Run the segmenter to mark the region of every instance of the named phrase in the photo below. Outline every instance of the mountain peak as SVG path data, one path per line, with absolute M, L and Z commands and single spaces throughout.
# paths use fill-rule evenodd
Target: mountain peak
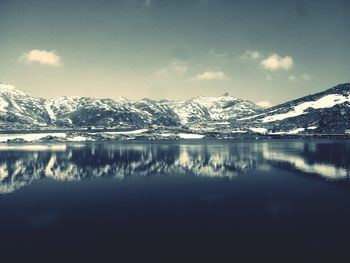
M 3 89 L 16 90 L 16 88 L 12 85 L 2 82 L 0 82 L 0 88 Z
M 0 85 L 0 96 L 3 93 L 7 93 L 13 94 L 19 96 L 29 96 L 29 94 L 16 88 L 15 86 L 5 83 L 1 82 Z

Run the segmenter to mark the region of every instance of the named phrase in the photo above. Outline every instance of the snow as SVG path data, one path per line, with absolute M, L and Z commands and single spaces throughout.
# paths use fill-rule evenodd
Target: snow
M 200 139 L 204 138 L 204 135 L 196 134 L 182 133 L 180 133 L 178 134 L 179 138 L 184 139 Z
M 4 99 L 0 97 L 0 111 L 2 112 L 6 112 L 6 107 L 8 106 L 8 102 Z
M 214 122 L 213 125 L 228 125 L 231 123 L 229 122 Z
M 258 107 L 252 103 L 231 96 L 211 97 L 201 96 L 190 100 L 184 101 L 171 101 L 167 104 L 177 115 L 182 123 L 185 124 L 192 120 L 200 120 L 198 121 L 209 119 L 221 122 L 226 125 L 225 121 L 235 117 L 244 115 L 253 114 Z
M 247 128 L 250 130 L 256 133 L 265 134 L 269 131 L 265 128 L 256 128 L 252 127 L 254 128 Z
M 284 131 L 280 132 L 268 133 L 271 135 L 283 135 L 281 134 L 290 135 L 297 134 L 306 130 L 303 128 L 297 128 L 289 131 Z
M 17 109 L 19 112 L 23 112 L 23 108 L 20 107 L 15 101 L 16 100 L 11 99 L 11 103 L 13 107 Z
M 22 139 L 28 142 L 35 141 L 39 140 L 45 137 L 50 136 L 61 138 L 65 138 L 66 137 L 66 133 L 28 133 L 26 134 L 0 134 L 0 142 L 6 142 L 7 140 Z
M 169 137 L 175 135 L 171 133 L 161 133 L 160 136 L 165 137 Z
M 313 130 L 319 128 L 316 126 L 311 126 L 306 128 L 308 129 L 306 130 Z
M 336 94 L 331 94 L 324 96 L 319 99 L 318 100 L 305 102 L 298 105 L 294 106 L 292 110 L 286 113 L 283 113 L 270 116 L 267 116 L 261 120 L 263 123 L 276 121 L 298 116 L 307 113 L 304 111 L 310 108 L 316 109 L 325 108 L 330 108 L 338 104 L 341 104 L 345 102 L 350 102 L 350 100 L 349 96 L 347 96 Z
M 55 114 L 51 108 L 49 103 L 47 102 L 46 102 L 44 107 L 45 107 L 46 110 L 51 120 L 55 120 L 56 118 Z
M 135 134 L 139 134 L 144 133 L 148 131 L 148 129 L 137 129 L 139 130 L 127 131 L 111 132 L 104 132 L 104 134 L 111 135 L 124 135 Z
M 75 111 L 78 107 L 79 101 L 84 98 L 73 96 L 62 96 L 64 97 L 59 97 L 53 98 L 48 101 L 47 102 L 47 107 L 56 111 L 57 113 L 57 111 L 61 114 L 66 114 Z M 50 115 L 51 118 L 51 115 L 48 110 L 48 114 Z
M 302 128 L 296 128 L 296 129 L 288 131 L 287 134 L 297 134 L 304 131 L 306 129 Z
M 255 115 L 242 118 L 239 119 L 239 121 L 245 120 L 249 120 L 260 116 L 264 114 L 265 113 L 263 113 Z
M 0 94 L 7 93 L 18 96 L 29 96 L 29 94 L 20 90 L 17 89 L 13 86 L 8 84 L 2 83 L 0 83 Z
M 247 131 L 245 130 L 233 130 L 232 133 L 247 133 Z
M 65 140 L 70 141 L 79 142 L 83 141 L 87 141 L 88 138 L 83 136 L 75 136 L 73 137 L 69 137 Z

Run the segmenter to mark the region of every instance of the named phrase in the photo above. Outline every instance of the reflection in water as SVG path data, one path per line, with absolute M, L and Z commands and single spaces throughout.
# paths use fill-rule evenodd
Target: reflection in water
M 241 174 L 245 174 L 257 169 L 265 169 L 271 167 L 295 171 L 299 174 L 313 174 L 325 179 L 348 181 L 350 164 L 350 144 L 343 142 L 313 142 L 291 141 L 267 141 L 263 142 L 223 142 L 196 144 L 168 144 L 130 143 L 73 145 L 14 145 L 8 146 L 4 145 L 0 147 L 0 193 L 9 193 L 29 184 L 34 180 L 45 178 L 51 178 L 62 181 L 82 180 L 86 178 L 103 177 L 109 177 L 121 179 L 133 175 L 149 176 L 156 175 L 181 175 L 231 177 Z

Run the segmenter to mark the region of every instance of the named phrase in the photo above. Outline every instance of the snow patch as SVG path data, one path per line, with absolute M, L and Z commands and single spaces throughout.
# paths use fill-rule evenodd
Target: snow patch
M 204 135 L 196 134 L 182 133 L 180 133 L 178 134 L 179 138 L 184 139 L 200 139 L 204 138 Z
M 111 135 L 124 135 L 135 134 L 139 134 L 144 133 L 148 131 L 148 129 L 137 129 L 139 130 L 128 131 L 112 132 L 104 132 L 104 134 Z
M 61 138 L 66 138 L 66 133 L 30 133 L 26 134 L 0 134 L 0 142 L 5 142 L 9 140 L 19 139 L 23 139 L 23 140 L 28 142 L 35 141 L 39 140 L 48 136 L 56 137 Z
M 6 112 L 6 109 L 8 105 L 8 102 L 4 99 L 0 97 L 0 111 L 2 112 Z
M 79 142 L 83 141 L 87 141 L 87 137 L 81 136 L 75 136 L 73 137 L 69 137 L 65 140 L 70 141 Z
M 275 135 L 282 135 L 282 134 L 286 135 L 290 135 L 297 134 L 301 132 L 305 131 L 305 128 L 297 128 L 289 131 L 285 131 L 270 133 L 268 134 Z
M 254 128 L 247 128 L 250 130 L 256 133 L 265 134 L 269 131 L 265 128 L 256 128 L 252 127 Z
M 317 100 L 313 101 L 305 102 L 295 106 L 292 110 L 286 113 L 283 113 L 270 116 L 267 116 L 261 120 L 263 123 L 272 122 L 298 116 L 306 113 L 306 110 L 309 108 L 315 109 L 326 108 L 330 108 L 338 104 L 341 104 L 345 102 L 350 102 L 350 100 L 349 96 L 347 96 L 336 94 L 329 94 Z
M 49 103 L 46 102 L 44 106 L 51 120 L 55 120 L 56 118 L 55 114 L 51 108 Z

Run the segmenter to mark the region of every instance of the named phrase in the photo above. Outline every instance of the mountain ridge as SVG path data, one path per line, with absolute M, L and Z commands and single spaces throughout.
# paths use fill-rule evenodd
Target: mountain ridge
M 35 98 L 26 93 L 19 90 L 8 84 L 0 84 L 0 120 L 4 126 L 6 123 L 10 125 L 23 124 L 42 126 L 77 127 L 94 126 L 114 126 L 131 124 L 135 126 L 142 127 L 154 124 L 170 126 L 178 126 L 189 122 L 208 121 L 212 119 L 229 119 L 236 115 L 243 116 L 258 112 L 262 110 L 260 107 L 249 101 L 245 101 L 231 96 L 223 96 L 215 98 L 202 96 L 187 100 L 176 101 L 164 100 L 159 101 L 147 99 L 137 100 L 131 100 L 124 98 L 106 98 L 98 99 L 89 97 L 67 96 L 56 97 L 49 99 Z M 32 113 L 30 118 L 25 112 L 33 113 L 33 109 L 40 114 L 34 118 Z M 27 107 L 21 104 L 20 108 L 17 102 L 22 102 L 26 100 Z M 14 107 L 18 111 L 13 111 Z M 11 103 L 7 102 L 11 99 Z
M 350 83 L 343 83 L 321 92 L 315 93 L 268 108 L 262 108 L 250 101 L 237 98 L 228 94 L 217 97 L 200 96 L 187 100 L 155 100 L 144 98 L 140 100 L 130 100 L 122 97 L 97 99 L 90 97 L 68 96 L 54 97 L 50 99 L 36 98 L 27 93 L 17 89 L 12 85 L 0 83 L 0 130 L 37 129 L 50 127 L 55 128 L 105 127 L 114 128 L 145 128 L 154 125 L 167 127 L 184 128 L 201 131 L 221 132 L 222 125 L 226 125 L 225 132 L 234 131 L 250 131 L 260 133 L 283 133 L 290 134 L 304 132 L 310 133 L 315 132 L 343 132 L 350 127 Z

